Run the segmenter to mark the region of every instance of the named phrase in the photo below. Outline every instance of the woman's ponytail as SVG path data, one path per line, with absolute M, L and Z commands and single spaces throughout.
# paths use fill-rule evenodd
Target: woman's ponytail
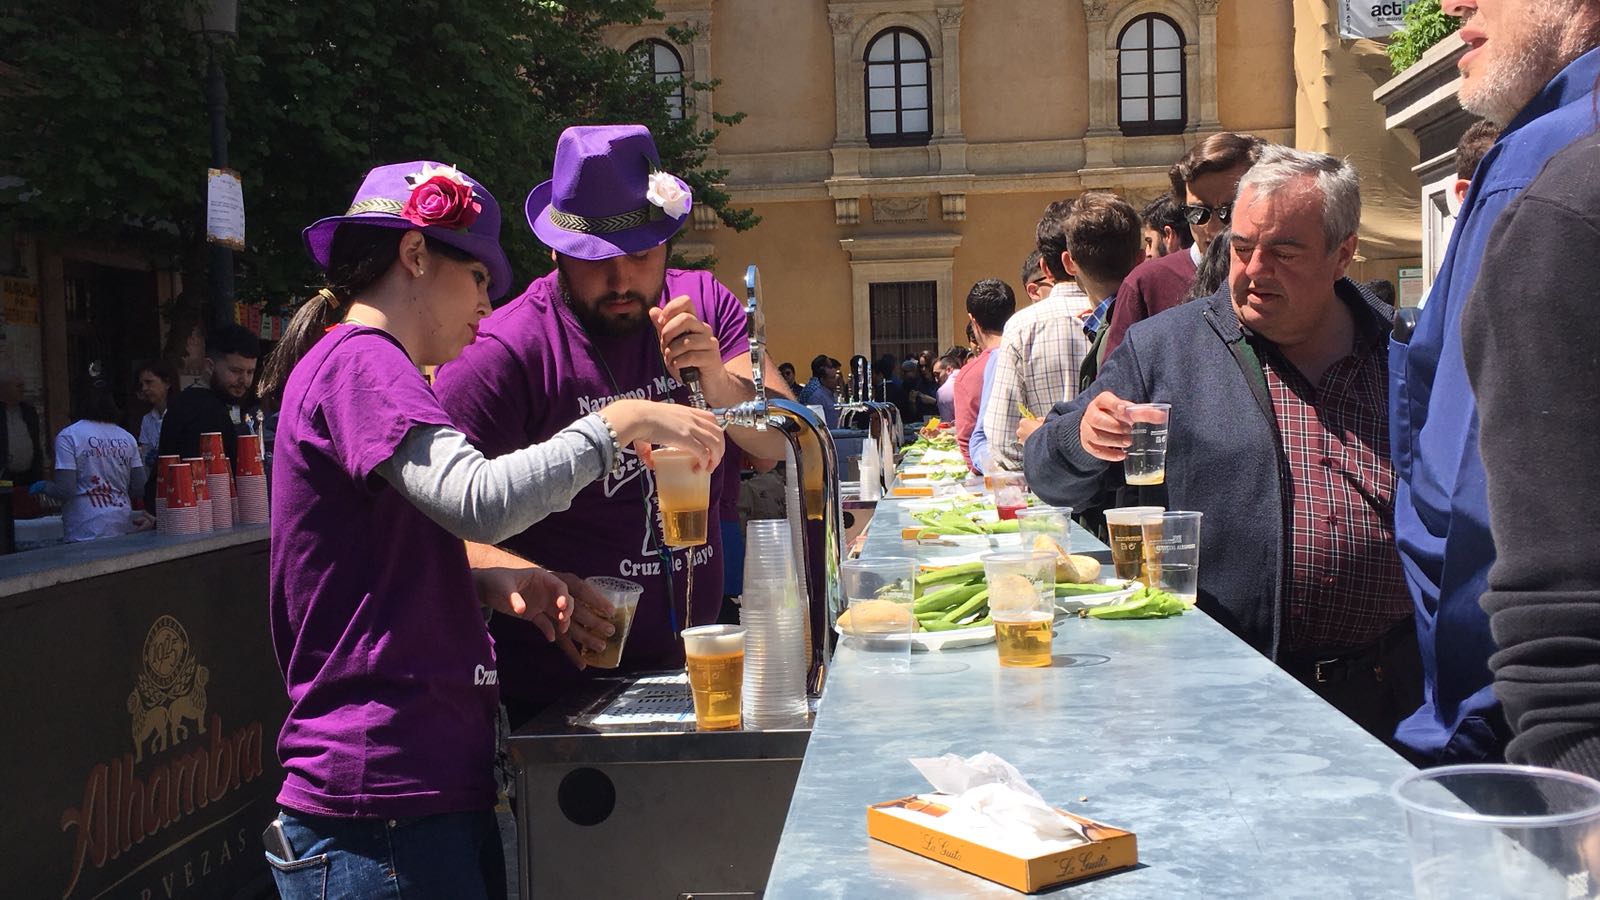
M 328 327 L 338 322 L 344 302 L 331 287 L 323 287 L 299 307 L 286 328 L 285 334 L 266 359 L 257 391 L 265 403 L 276 406 L 280 400 L 284 386 L 290 373 L 298 362 L 322 336 Z
M 351 301 L 373 286 L 397 259 L 401 238 L 408 232 L 404 229 L 345 224 L 337 229 L 330 247 L 326 285 L 300 306 L 287 327 L 285 336 L 268 357 L 262 369 L 258 392 L 263 401 L 275 407 L 281 402 L 282 393 L 292 370 L 329 328 L 341 321 L 344 309 Z

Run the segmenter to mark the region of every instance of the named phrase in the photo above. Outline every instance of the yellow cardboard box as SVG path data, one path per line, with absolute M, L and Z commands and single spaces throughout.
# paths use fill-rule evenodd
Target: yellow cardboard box
M 868 833 L 871 837 L 1028 894 L 1053 887 L 1137 865 L 1136 837 L 1133 833 L 1059 810 L 1061 814 L 1083 825 L 1091 842 L 1039 857 L 1023 857 L 940 830 L 938 819 L 950 811 L 949 807 L 914 796 L 872 805 L 868 809 Z

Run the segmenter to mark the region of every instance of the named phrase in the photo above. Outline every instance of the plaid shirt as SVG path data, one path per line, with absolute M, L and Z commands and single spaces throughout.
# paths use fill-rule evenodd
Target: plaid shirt
M 1293 652 L 1335 652 L 1369 645 L 1413 613 L 1394 538 L 1394 474 L 1390 464 L 1388 421 L 1388 372 L 1386 348 L 1376 331 L 1360 336 L 1355 352 L 1334 364 L 1315 387 L 1271 347 L 1260 356 L 1284 449 L 1279 468 L 1289 508 L 1290 533 L 1284 582 L 1286 615 L 1284 649 Z
M 1114 294 L 1099 303 L 1088 317 L 1083 320 L 1083 331 L 1092 343 L 1101 328 L 1105 324 L 1112 306 L 1116 299 L 1116 295 Z
M 1082 329 L 1082 317 L 1091 310 L 1090 300 L 1074 282 L 1057 283 L 1047 298 L 1016 313 L 1006 324 L 997 355 L 996 369 L 983 425 L 990 449 L 989 471 L 1022 471 L 1023 454 L 1016 433 L 1022 415 L 1018 405 L 1023 403 L 1034 416 L 1044 417 L 1056 403 L 1072 399 L 1077 393 L 1077 373 L 1091 346 Z

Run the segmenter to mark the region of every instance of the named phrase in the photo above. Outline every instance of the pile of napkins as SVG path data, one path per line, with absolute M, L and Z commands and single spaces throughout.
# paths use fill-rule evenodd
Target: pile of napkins
M 980 837 L 997 838 L 1021 856 L 1040 856 L 1090 842 L 1081 824 L 1052 809 L 1011 764 L 987 750 L 965 759 L 954 754 L 910 760 L 940 796 L 929 798 L 952 809 L 940 826 L 958 834 L 964 832 Z

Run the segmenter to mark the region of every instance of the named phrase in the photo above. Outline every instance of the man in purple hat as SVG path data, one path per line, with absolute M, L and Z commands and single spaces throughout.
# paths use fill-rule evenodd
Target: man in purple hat
M 552 178 L 529 193 L 525 213 L 537 237 L 552 250 L 558 268 L 483 321 L 477 341 L 439 372 L 434 389 L 455 423 L 490 458 L 547 437 L 614 398 L 628 397 L 687 404 L 691 397 L 678 378 L 683 368 L 697 368 L 706 401 L 715 408 L 754 398 L 743 304 L 708 272 L 667 269 L 668 242 L 688 219 L 692 201 L 689 185 L 660 169 L 659 157 L 648 129 L 637 125 L 568 127 L 558 142 Z M 710 529 L 706 546 L 670 551 L 662 541 L 653 475 L 629 447 L 611 474 L 578 493 L 569 510 L 548 517 L 504 544 L 515 552 L 583 576 L 621 576 L 644 586 L 622 659 L 628 670 L 682 666 L 681 628 L 716 622 L 722 596 L 722 545 L 716 529 Z M 525 623 L 499 616 L 490 624 L 496 640 L 502 693 L 515 726 L 579 681 L 584 646 L 600 650 L 610 625 L 579 609 L 569 632 L 552 645 Z M 783 458 L 782 436 L 734 428 L 728 435 L 755 458 Z M 726 482 L 720 471 L 711 478 L 710 508 L 717 509 Z M 764 374 L 768 392 L 788 396 L 770 361 Z M 687 567 L 694 567 L 692 609 L 686 598 Z

